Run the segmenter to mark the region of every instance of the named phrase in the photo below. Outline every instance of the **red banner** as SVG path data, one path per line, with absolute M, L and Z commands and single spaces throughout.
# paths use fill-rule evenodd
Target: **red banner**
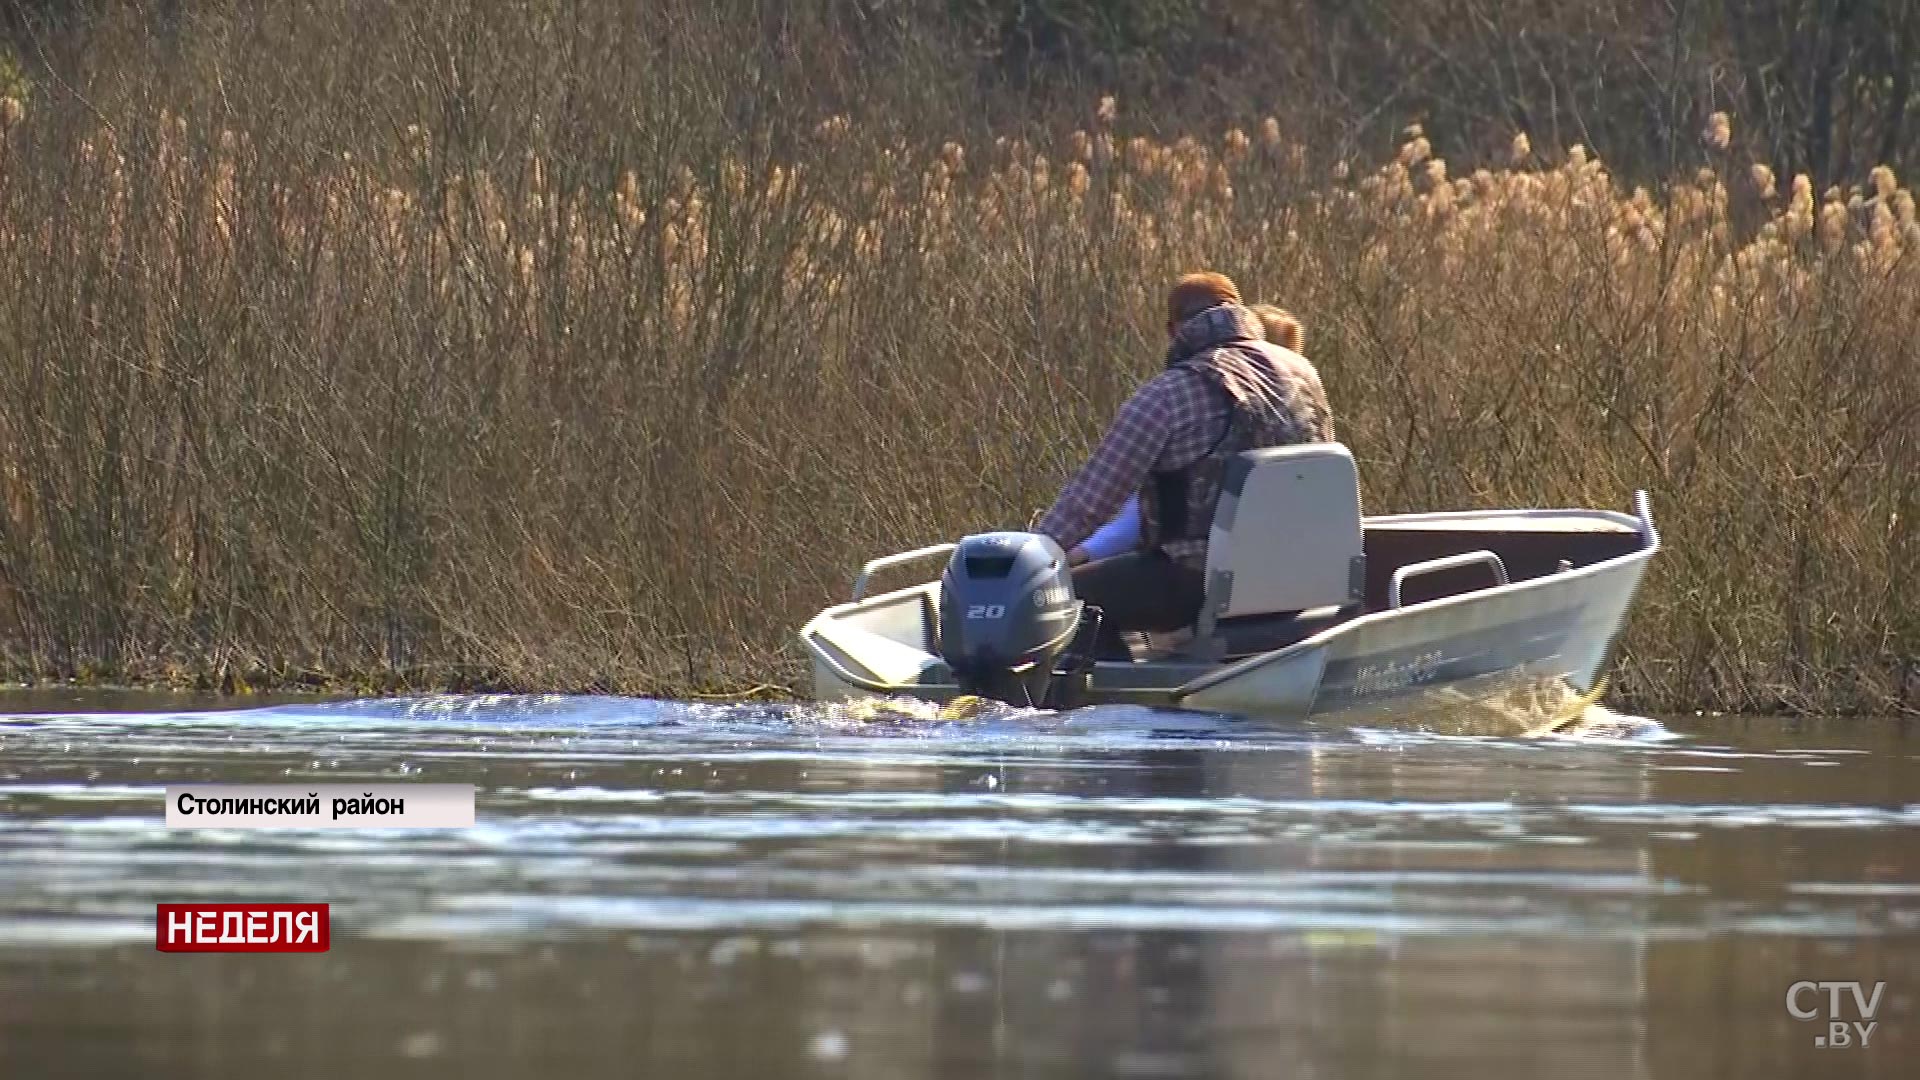
M 329 904 L 271 903 L 159 903 L 156 916 L 156 948 L 163 952 L 328 952 L 330 944 Z

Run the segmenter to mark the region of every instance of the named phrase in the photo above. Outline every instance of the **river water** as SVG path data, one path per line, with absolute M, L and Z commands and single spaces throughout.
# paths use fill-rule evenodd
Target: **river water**
M 1070 714 L 998 713 L 967 721 L 794 706 L 680 704 L 604 698 L 427 698 L 208 710 L 178 699 L 0 696 L 0 1077 L 270 1077 L 1146 1077 L 1913 1076 L 1920 1036 L 1920 734 L 1911 723 L 1686 717 L 1654 722 L 1604 719 L 1566 737 L 1493 739 L 1321 725 L 1263 726 L 1217 717 L 1107 707 Z M 469 830 L 208 831 L 165 828 L 162 791 L 169 782 L 362 783 L 375 780 L 479 784 L 477 825 Z M 328 901 L 333 948 L 316 955 L 181 955 L 154 950 L 157 901 Z M 1884 982 L 1867 1047 L 1815 1047 L 1829 1026 L 1827 991 L 1802 993 L 1803 1021 L 1788 1014 L 1789 987 L 1801 981 Z

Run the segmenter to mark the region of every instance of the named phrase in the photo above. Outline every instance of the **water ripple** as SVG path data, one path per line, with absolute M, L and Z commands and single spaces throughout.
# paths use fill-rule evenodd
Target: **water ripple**
M 151 939 L 153 903 L 165 900 L 309 900 L 333 903 L 339 935 L 398 940 L 500 942 L 582 934 L 808 927 L 1022 931 L 1358 932 L 1416 936 L 1516 936 L 1653 941 L 1735 934 L 1871 937 L 1920 922 L 1920 889 L 1889 879 L 1888 844 L 1909 851 L 1920 803 L 1867 799 L 1862 792 L 1910 790 L 1911 756 L 1862 753 L 1859 745 L 1682 740 L 1663 728 L 1612 723 L 1590 738 L 1510 739 L 1312 725 L 1260 725 L 1228 717 L 1119 708 L 1052 714 L 1021 711 L 950 723 L 925 710 L 876 723 L 817 706 L 690 704 L 608 698 L 449 696 L 402 700 L 283 704 L 213 712 L 67 712 L 0 719 L 0 947 L 99 948 Z M 185 782 L 284 782 L 423 777 L 478 785 L 478 824 L 463 830 L 167 830 L 161 816 L 165 786 Z M 1817 833 L 1823 859 L 1765 881 L 1719 877 L 1728 852 L 1787 850 Z

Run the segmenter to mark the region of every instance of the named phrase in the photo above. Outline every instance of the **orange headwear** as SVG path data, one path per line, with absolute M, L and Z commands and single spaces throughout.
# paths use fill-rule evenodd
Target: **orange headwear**
M 1175 283 L 1168 296 L 1168 326 L 1176 326 L 1204 310 L 1225 303 L 1239 304 L 1241 299 L 1237 286 L 1225 275 L 1215 272 L 1203 272 L 1184 275 Z

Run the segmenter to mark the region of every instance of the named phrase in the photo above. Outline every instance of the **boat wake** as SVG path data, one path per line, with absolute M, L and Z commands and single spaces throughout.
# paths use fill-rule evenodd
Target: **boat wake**
M 507 733 L 545 738 L 674 729 L 701 738 L 753 737 L 783 733 L 914 738 L 1069 736 L 1076 738 L 1216 738 L 1258 742 L 1338 729 L 1467 737 L 1658 741 L 1677 737 L 1656 721 L 1616 712 L 1599 703 L 1604 687 L 1583 694 L 1562 680 L 1534 680 L 1487 689 L 1440 688 L 1418 698 L 1397 700 L 1367 711 L 1285 720 L 1140 705 L 1098 705 L 1066 712 L 1010 705 L 966 695 L 945 703 L 900 696 L 824 702 L 684 702 L 637 698 L 548 695 L 430 695 L 425 697 L 296 702 L 239 709 L 185 709 L 165 712 L 69 711 L 0 718 L 0 730 L 71 731 L 237 728 L 359 738 L 384 729 L 437 730 L 455 738 Z
M 1315 717 L 1308 725 L 1382 729 L 1453 737 L 1536 738 L 1646 742 L 1678 737 L 1657 721 L 1616 711 L 1601 703 L 1607 689 L 1605 680 L 1584 693 L 1562 678 L 1529 677 L 1471 690 L 1448 688 L 1362 713 Z M 950 731 L 974 726 L 1054 726 L 1079 730 L 1089 725 L 1074 720 L 1111 711 L 1111 707 L 1097 707 L 1073 713 L 1010 706 L 986 698 L 963 696 L 945 704 L 900 696 L 857 699 L 800 707 L 792 717 L 800 724 L 837 731 L 869 733 Z M 1126 709 L 1127 714 L 1150 713 L 1149 726 L 1160 727 L 1173 715 L 1212 716 L 1183 711 Z M 1224 734 L 1247 729 L 1248 719 L 1224 716 L 1207 730 Z
M 876 729 L 966 725 L 991 721 L 996 723 L 1059 717 L 1063 714 L 1050 710 L 1011 706 L 992 699 L 963 695 L 945 704 L 903 696 L 882 698 L 861 698 L 800 707 L 795 718 L 812 726 L 838 730 L 871 731 Z
M 1594 740 L 1616 740 L 1638 742 L 1666 741 L 1682 737 L 1655 720 L 1615 711 L 1604 705 L 1596 703 L 1588 706 L 1576 717 L 1559 729 L 1550 733 L 1549 737 Z
M 1676 736 L 1655 720 L 1614 711 L 1601 703 L 1608 685 L 1605 679 L 1584 692 L 1562 677 L 1508 677 L 1490 685 L 1439 688 L 1409 702 L 1392 704 L 1353 719 L 1355 723 L 1410 732 L 1458 737 L 1533 738 L 1596 740 L 1659 741 Z

